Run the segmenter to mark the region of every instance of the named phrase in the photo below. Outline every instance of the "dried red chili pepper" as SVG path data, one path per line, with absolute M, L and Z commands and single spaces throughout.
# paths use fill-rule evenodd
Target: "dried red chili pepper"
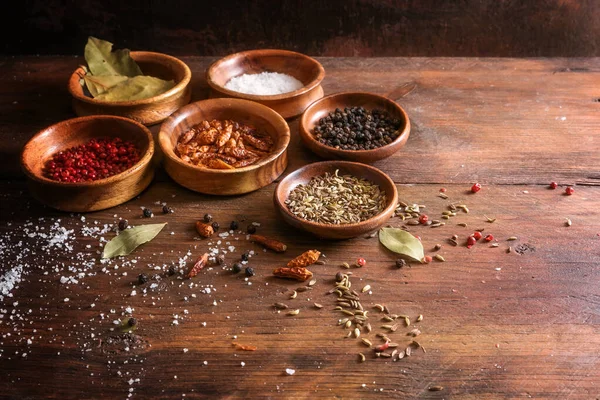
M 489 235 L 486 235 L 484 239 L 486 242 L 490 242 L 490 241 L 494 240 L 494 236 L 491 234 L 487 234 Z
M 204 253 L 204 254 L 197 258 L 196 262 L 190 270 L 187 275 L 188 278 L 191 278 L 197 275 L 200 270 L 206 266 L 208 262 L 209 255 L 208 253 Z

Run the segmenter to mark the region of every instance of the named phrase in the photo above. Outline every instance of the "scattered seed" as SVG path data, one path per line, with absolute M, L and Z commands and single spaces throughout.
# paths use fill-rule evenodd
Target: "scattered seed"
M 432 386 L 427 390 L 432 391 L 442 391 L 444 388 L 441 386 Z
M 384 306 L 380 304 L 376 304 L 372 307 L 376 309 L 377 309 L 381 312 L 385 311 L 384 310 Z
M 496 220 L 496 218 L 491 218 L 485 215 L 484 215 L 486 219 L 486 222 L 490 223 L 494 223 Z
M 290 299 L 295 299 L 297 296 L 297 292 L 295 291 L 294 290 L 290 296 Z
M 410 326 L 410 318 L 406 316 L 405 315 L 404 320 L 406 327 Z
M 499 243 L 494 243 L 489 247 L 499 247 Z
M 371 286 L 367 284 L 368 285 L 366 285 L 362 288 L 361 292 L 364 293 L 370 290 L 371 288 Z
M 416 321 L 419 322 L 421 322 L 423 319 L 423 315 L 421 314 L 417 317 Z
M 358 353 L 359 358 L 359 362 L 365 362 L 366 358 L 364 354 L 362 353 Z
M 327 263 L 323 260 L 318 260 L 314 263 L 317 265 L 324 265 Z
M 286 304 L 282 303 L 276 303 L 275 302 L 274 307 L 281 310 L 286 309 L 289 307 Z
M 382 318 L 383 321 L 389 322 L 393 322 L 394 320 L 394 319 L 387 315 L 384 315 Z
M 350 267 L 350 265 L 346 262 L 345 262 L 340 265 L 340 266 L 344 268 L 349 269 Z
M 361 333 L 360 329 L 359 328 L 355 328 L 353 332 L 355 338 L 359 338 Z
M 439 193 L 438 196 L 439 197 L 441 197 L 443 199 L 448 199 L 448 196 L 443 193 Z
M 442 255 L 438 254 L 437 254 L 433 257 L 437 260 L 441 262 L 445 262 L 446 261 L 444 257 Z
M 508 238 L 507 241 L 513 241 L 519 239 L 515 236 L 512 236 Z
M 324 308 L 322 307 L 324 306 L 318 303 L 314 303 L 314 306 L 318 309 Z
M 566 226 L 572 226 L 572 221 L 568 218 L 566 218 L 566 223 L 565 221 Z
M 399 344 L 398 343 L 394 343 L 390 342 L 389 344 L 388 342 L 388 348 L 395 348 L 399 347 Z
M 448 242 L 454 246 L 458 246 L 458 242 L 454 239 L 448 239 Z
M 398 324 L 393 324 L 395 325 L 382 325 L 381 328 L 386 329 L 387 329 L 391 332 L 395 332 L 397 330 L 398 326 Z
M 345 337 L 346 338 L 350 338 L 352 335 L 352 331 L 349 331 Z
M 287 315 L 292 316 L 298 315 L 300 311 L 299 309 L 295 309 L 297 310 L 292 310 L 287 312 Z
M 417 220 L 412 219 L 408 221 L 407 220 L 406 224 L 412 226 L 420 225 L 419 221 Z
M 372 345 L 372 342 L 370 340 L 366 338 L 362 338 L 361 341 L 363 344 L 369 347 L 373 346 Z
M 425 354 L 426 352 L 426 351 L 424 347 L 418 342 L 415 340 L 413 340 L 410 345 L 416 347 L 414 348 L 418 349 L 420 348 Z
M 296 292 L 300 293 L 303 292 L 310 290 L 312 290 L 312 287 L 304 286 L 300 287 L 299 286 L 296 290 Z
M 340 306 L 340 311 L 345 314 L 348 315 L 354 316 L 355 314 L 352 312 L 347 310 L 341 309 L 341 308 Z
M 347 320 L 344 325 L 345 328 L 350 328 L 352 324 L 352 321 L 351 320 Z
M 415 337 L 421 334 L 421 331 L 419 329 L 415 328 L 416 329 L 412 329 L 409 333 L 408 331 L 407 336 L 410 336 Z
M 406 357 L 411 356 L 412 350 L 410 346 L 406 348 L 404 352 L 405 352 L 405 355 L 408 356 Z
M 405 351 L 403 350 L 404 351 L 400 351 L 398 354 L 398 359 L 403 359 L 405 356 Z
M 511 253 L 512 251 L 512 247 L 509 246 L 506 250 L 506 253 Z
M 465 223 L 459 223 L 456 225 L 463 227 L 467 227 L 467 224 Z
M 380 357 L 390 358 L 393 356 L 389 353 L 384 352 L 380 353 Z

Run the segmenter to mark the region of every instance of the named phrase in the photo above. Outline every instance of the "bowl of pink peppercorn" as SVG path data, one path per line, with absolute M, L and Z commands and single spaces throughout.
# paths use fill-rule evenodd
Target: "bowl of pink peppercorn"
M 131 199 L 143 191 L 151 182 L 154 172 L 151 160 L 154 153 L 154 145 L 151 132 L 142 124 L 124 117 L 98 115 L 69 119 L 45 128 L 32 137 L 24 147 L 21 156 L 21 167 L 28 180 L 28 185 L 32 196 L 44 204 L 63 211 L 82 212 L 94 211 L 113 207 Z

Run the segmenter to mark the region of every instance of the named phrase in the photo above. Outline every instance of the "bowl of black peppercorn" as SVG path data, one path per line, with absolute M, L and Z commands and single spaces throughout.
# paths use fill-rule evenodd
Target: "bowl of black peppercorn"
M 307 148 L 324 159 L 334 159 L 370 163 L 389 157 L 405 145 L 410 133 L 410 121 L 407 114 L 402 107 L 392 100 L 386 97 L 370 93 L 356 92 L 344 92 L 330 95 L 314 102 L 306 109 L 301 118 L 299 126 L 300 137 Z

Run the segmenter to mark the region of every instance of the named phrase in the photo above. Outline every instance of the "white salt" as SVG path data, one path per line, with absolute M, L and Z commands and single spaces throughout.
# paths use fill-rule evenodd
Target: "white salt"
M 245 74 L 232 78 L 225 84 L 225 88 L 234 91 L 247 94 L 262 95 L 276 95 L 291 92 L 299 89 L 304 86 L 302 82 L 291 76 L 283 73 L 271 72 L 264 72 L 257 74 Z

